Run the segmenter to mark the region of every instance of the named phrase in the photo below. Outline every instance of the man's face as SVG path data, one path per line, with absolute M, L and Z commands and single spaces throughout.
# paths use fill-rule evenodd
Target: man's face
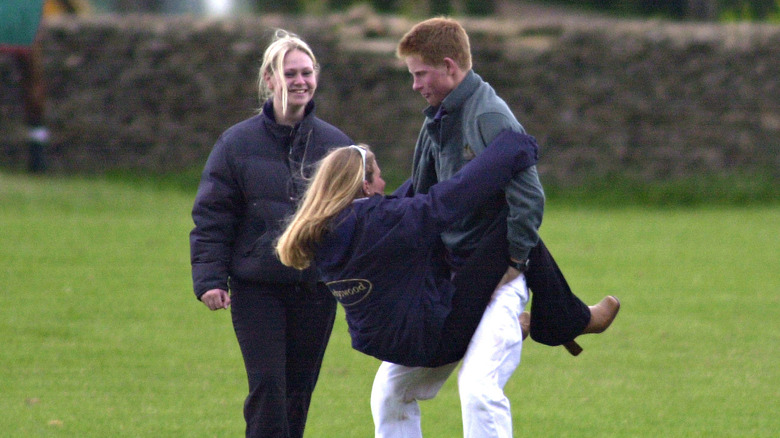
M 413 79 L 413 89 L 421 94 L 431 106 L 438 107 L 444 99 L 457 85 L 454 74 L 446 63 L 439 66 L 435 66 L 425 63 L 419 55 L 412 55 L 405 58 L 408 69 Z

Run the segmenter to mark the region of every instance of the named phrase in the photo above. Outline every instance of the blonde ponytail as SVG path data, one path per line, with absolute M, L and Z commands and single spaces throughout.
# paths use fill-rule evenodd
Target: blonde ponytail
M 283 265 L 302 270 L 310 266 L 317 246 L 330 225 L 331 220 L 351 204 L 353 200 L 363 196 L 363 158 L 355 148 L 343 147 L 333 150 L 320 162 L 312 180 L 297 210 L 288 223 L 284 231 L 274 244 L 276 253 Z M 368 158 L 367 163 L 373 169 L 374 156 L 366 145 L 361 145 L 367 150 Z M 367 171 L 368 176 L 372 173 Z

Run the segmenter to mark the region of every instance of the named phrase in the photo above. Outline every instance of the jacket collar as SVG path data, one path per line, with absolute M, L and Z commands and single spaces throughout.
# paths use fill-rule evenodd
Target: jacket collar
M 479 86 L 482 81 L 480 77 L 473 70 L 469 70 L 464 78 L 458 86 L 447 95 L 438 107 L 429 106 L 423 111 L 428 118 L 435 119 L 440 115 L 451 114 L 457 111 L 475 91 Z
M 281 125 L 276 122 L 273 107 L 273 99 L 268 99 L 263 105 L 261 112 L 264 117 L 265 124 L 273 135 L 276 137 L 290 136 L 295 132 L 308 127 L 315 111 L 315 104 L 313 100 L 308 103 L 305 109 L 304 118 L 293 127 L 286 125 Z

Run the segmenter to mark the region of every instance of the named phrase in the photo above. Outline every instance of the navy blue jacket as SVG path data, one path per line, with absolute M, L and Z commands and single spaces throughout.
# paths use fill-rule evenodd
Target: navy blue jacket
M 190 235 L 191 258 L 194 292 L 198 298 L 207 291 L 216 288 L 228 290 L 228 279 L 251 282 L 288 284 L 299 282 L 313 282 L 317 280 L 314 269 L 300 271 L 283 266 L 273 252 L 272 243 L 280 234 L 284 219 L 294 211 L 298 200 L 307 186 L 304 177 L 310 176 L 313 166 L 330 148 L 352 144 L 352 140 L 339 130 L 314 115 L 314 103 L 310 102 L 303 120 L 294 127 L 277 124 L 274 118 L 271 100 L 265 103 L 262 113 L 232 126 L 222 134 L 216 143 L 206 163 L 193 207 L 192 216 L 195 226 Z
M 452 178 L 432 186 L 427 194 L 398 198 L 378 195 L 357 200 L 333 221 L 334 227 L 325 237 L 317 249 L 315 259 L 323 280 L 345 310 L 353 348 L 382 360 L 408 366 L 423 366 L 435 356 L 440 340 L 443 323 L 450 312 L 453 289 L 440 234 L 454 222 L 500 192 L 514 174 L 535 164 L 537 160 L 537 146 L 532 136 L 504 130 L 485 151 L 466 165 Z

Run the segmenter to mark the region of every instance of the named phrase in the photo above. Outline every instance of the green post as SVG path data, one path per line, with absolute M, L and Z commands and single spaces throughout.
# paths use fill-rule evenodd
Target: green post
M 0 3 L 0 46 L 23 47 L 27 47 L 31 46 L 34 40 L 41 21 L 44 0 L 3 0 Z

